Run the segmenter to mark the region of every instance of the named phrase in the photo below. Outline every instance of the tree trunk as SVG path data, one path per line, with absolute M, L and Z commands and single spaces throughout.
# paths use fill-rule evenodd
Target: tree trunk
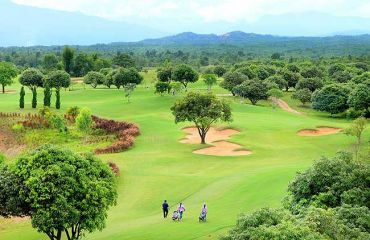
M 200 127 L 196 127 L 198 128 L 198 132 L 200 136 L 201 140 L 201 144 L 206 144 L 205 139 L 206 141 L 206 136 L 208 129 Z
M 5 85 L 2 85 L 2 93 L 5 94 Z

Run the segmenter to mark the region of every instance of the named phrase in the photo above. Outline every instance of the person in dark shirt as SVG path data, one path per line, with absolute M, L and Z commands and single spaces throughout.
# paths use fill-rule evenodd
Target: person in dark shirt
M 169 210 L 169 206 L 167 202 L 167 200 L 164 200 L 163 204 L 162 205 L 163 214 L 164 218 L 168 218 L 167 217 Z

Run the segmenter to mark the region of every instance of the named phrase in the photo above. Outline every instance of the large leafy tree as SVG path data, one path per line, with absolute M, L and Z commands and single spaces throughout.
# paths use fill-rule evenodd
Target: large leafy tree
M 312 98 L 312 107 L 317 110 L 321 111 L 325 111 L 334 114 L 341 113 L 349 107 L 347 102 L 350 91 L 347 87 L 339 84 L 331 84 L 325 86 L 321 89 L 314 92 Z
M 215 74 L 204 74 L 202 77 L 204 82 L 207 86 L 208 91 L 211 91 L 212 86 L 216 84 L 217 82 L 217 78 Z
M 47 54 L 44 56 L 43 63 L 43 68 L 48 71 L 55 70 L 57 70 L 58 66 L 58 59 L 56 55 L 51 53 L 52 54 Z
M 324 85 L 323 80 L 319 78 L 315 77 L 316 78 L 304 78 L 299 80 L 296 85 L 295 89 L 308 89 L 312 92 L 313 92 L 317 89 L 319 89 L 323 87 Z
M 118 52 L 113 58 L 113 63 L 118 66 L 126 68 L 135 67 L 135 62 L 131 55 L 124 53 L 122 53 Z
M 302 89 L 298 89 L 292 94 L 291 98 L 294 99 L 299 100 L 302 104 L 303 105 L 308 102 L 311 102 L 312 94 L 312 93 L 308 88 L 304 88 Z
M 157 73 L 157 77 L 159 81 L 164 82 L 170 83 L 172 79 L 172 73 L 173 71 L 171 67 L 166 67 L 164 68 L 158 69 Z
M 91 56 L 88 55 L 84 53 L 80 53 L 75 57 L 73 67 L 73 72 L 75 76 L 80 77 L 85 76 L 86 74 L 94 69 L 94 62 Z
M 74 54 L 74 50 L 71 48 L 67 46 L 66 45 L 63 49 L 62 54 L 62 61 L 64 69 L 67 73 L 71 74 L 72 72 L 73 66 Z
M 18 159 L 12 167 L 0 167 L 0 216 L 31 216 L 32 226 L 40 232 L 44 233 L 52 240 L 60 240 L 64 238 L 71 240 L 81 239 L 84 233 L 104 229 L 108 209 L 116 203 L 117 194 L 115 177 L 107 165 L 91 155 L 84 156 L 54 146 L 46 145 L 35 150 Z
M 66 72 L 62 70 L 58 70 L 56 71 L 50 72 L 45 78 L 45 84 L 49 85 L 50 88 L 55 88 L 56 90 L 56 108 L 59 109 L 60 109 L 60 89 L 63 88 L 67 88 L 70 86 L 71 82 L 70 75 Z
M 213 94 L 208 94 L 194 93 L 192 92 L 187 94 L 184 98 L 176 102 L 171 108 L 172 113 L 175 117 L 175 121 L 176 123 L 188 121 L 194 123 L 198 130 L 201 139 L 201 143 L 205 145 L 206 139 L 206 135 L 212 124 L 218 121 L 222 121 L 226 122 L 231 121 L 231 110 L 229 105 L 225 102 L 219 99 Z
M 5 86 L 8 86 L 12 84 L 13 82 L 13 78 L 17 76 L 17 70 L 15 66 L 11 63 L 5 62 L 0 62 L 0 85 L 2 85 L 2 93 L 5 93 Z
M 370 80 L 365 84 L 358 84 L 350 94 L 349 97 L 348 102 L 350 107 L 352 107 L 357 110 L 364 111 L 365 111 L 366 115 L 370 115 Z
M 22 73 L 19 78 L 20 83 L 25 86 L 29 87 L 32 92 L 33 97 L 32 98 L 32 108 L 36 108 L 37 106 L 37 93 L 36 89 L 43 86 L 43 74 L 38 70 L 34 68 L 29 68 L 22 72 Z
M 188 84 L 196 82 L 199 78 L 199 74 L 193 69 L 190 66 L 184 64 L 177 66 L 174 70 L 173 75 L 172 77 L 174 81 L 180 82 L 185 88 L 186 89 Z
M 287 83 L 286 87 L 286 91 L 288 91 L 289 88 L 294 87 L 295 87 L 297 83 L 302 77 L 299 73 L 293 72 L 288 70 L 284 70 L 281 74 L 284 79 Z
M 247 80 L 248 80 L 248 77 L 245 75 L 239 72 L 235 71 L 236 72 L 229 72 L 224 75 L 224 79 L 220 84 L 221 87 L 228 90 L 235 96 L 234 88 L 242 83 Z
M 99 72 L 92 71 L 88 73 L 87 73 L 84 78 L 83 80 L 85 84 L 89 84 L 94 88 L 95 88 L 99 85 L 106 83 L 105 76 L 105 75 Z
M 123 68 L 120 68 L 113 76 L 113 83 L 118 89 L 121 87 L 131 83 L 136 85 L 141 83 L 143 79 L 143 78 L 135 68 L 131 68 L 127 69 Z
M 219 77 L 222 77 L 227 71 L 227 70 L 224 66 L 218 65 L 214 67 L 213 72 L 215 74 Z
M 268 97 L 268 89 L 267 84 L 259 80 L 248 80 L 237 86 L 233 89 L 233 90 L 238 96 L 249 99 L 254 106 L 259 100 L 266 100 Z

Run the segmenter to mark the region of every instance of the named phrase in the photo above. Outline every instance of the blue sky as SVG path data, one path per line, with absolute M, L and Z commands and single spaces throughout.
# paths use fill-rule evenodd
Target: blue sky
M 257 21 L 262 17 L 268 15 L 279 15 L 292 13 L 309 12 L 316 12 L 328 14 L 336 16 L 345 16 L 370 18 L 370 0 L 197 0 L 179 0 L 175 1 L 163 0 L 62 0 L 10 0 L 14 3 L 31 6 L 68 11 L 76 11 L 84 14 L 101 17 L 112 20 L 121 20 L 133 22 L 142 22 L 150 20 L 157 21 L 174 21 L 180 24 L 187 21 L 193 21 L 205 23 L 220 22 L 228 22 L 233 23 L 241 21 L 252 22 Z

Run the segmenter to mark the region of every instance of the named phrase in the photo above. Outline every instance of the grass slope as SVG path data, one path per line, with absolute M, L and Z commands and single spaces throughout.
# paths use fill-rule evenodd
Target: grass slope
M 127 103 L 122 90 L 112 89 L 92 89 L 88 87 L 84 90 L 76 85 L 74 91 L 62 92 L 62 112 L 68 107 L 76 105 L 91 108 L 94 114 L 104 117 L 132 121 L 140 125 L 142 134 L 138 137 L 134 149 L 118 154 L 100 155 L 102 159 L 115 161 L 121 169 L 118 190 L 119 194 L 118 203 L 109 213 L 106 230 L 86 235 L 85 239 L 215 239 L 226 232 L 234 224 L 238 214 L 251 211 L 264 206 L 279 206 L 285 194 L 288 182 L 292 179 L 296 172 L 307 168 L 314 160 L 323 155 L 333 155 L 336 151 L 347 148 L 353 140 L 342 134 L 314 137 L 301 137 L 296 134 L 299 129 L 320 126 L 346 127 L 349 122 L 311 114 L 300 116 L 270 107 L 268 102 L 263 102 L 258 106 L 242 103 L 239 99 L 227 98 L 232 103 L 233 121 L 230 126 L 240 129 L 241 133 L 233 136 L 231 140 L 253 151 L 253 155 L 236 157 L 219 157 L 196 155 L 191 152 L 200 145 L 181 144 L 177 141 L 185 135 L 180 129 L 190 124 L 175 125 L 169 109 L 177 97 L 155 95 L 149 80 L 145 85 L 141 86 L 134 92 L 131 103 Z M 0 220 L 0 239 L 5 240 L 15 239 L 30 240 L 46 239 L 44 235 L 38 234 L 31 226 L 29 221 Z M 173 210 L 178 202 L 183 201 L 187 209 L 182 223 L 175 223 L 162 219 L 161 208 L 162 199 L 167 199 Z M 0 111 L 18 111 L 18 94 L 0 94 Z M 197 218 L 203 201 L 209 205 L 208 223 L 198 223 Z M 194 90 L 205 89 L 204 83 L 200 82 L 190 86 Z M 27 103 L 25 111 L 30 111 L 31 92 L 27 92 L 26 99 Z M 225 93 L 223 89 L 215 88 L 216 93 Z M 42 92 L 39 92 L 39 103 L 42 103 Z M 366 139 L 370 135 L 367 130 Z M 149 71 L 147 79 L 151 76 Z M 18 85 L 11 87 L 17 89 Z

